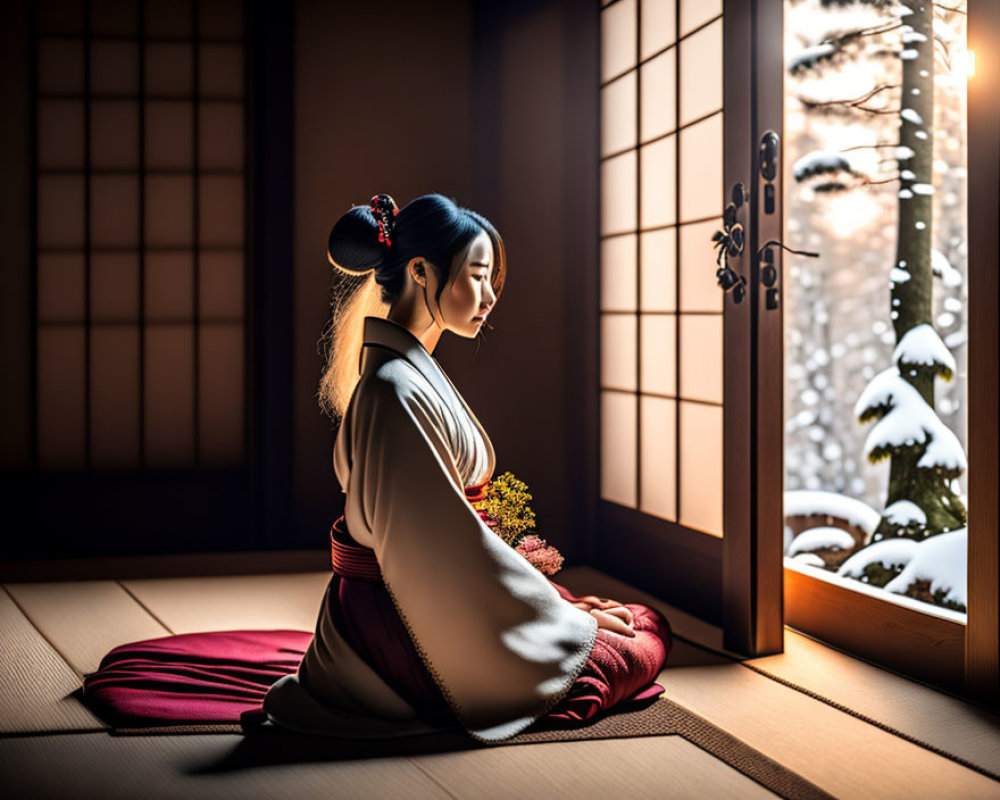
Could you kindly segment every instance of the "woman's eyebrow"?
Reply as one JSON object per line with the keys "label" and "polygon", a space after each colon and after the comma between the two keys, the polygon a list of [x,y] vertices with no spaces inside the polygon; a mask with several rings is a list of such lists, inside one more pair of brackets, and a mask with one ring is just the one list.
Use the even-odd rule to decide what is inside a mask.
{"label": "woman's eyebrow", "polygon": [[490,266],[488,262],[469,262],[470,266],[479,266],[488,267]]}

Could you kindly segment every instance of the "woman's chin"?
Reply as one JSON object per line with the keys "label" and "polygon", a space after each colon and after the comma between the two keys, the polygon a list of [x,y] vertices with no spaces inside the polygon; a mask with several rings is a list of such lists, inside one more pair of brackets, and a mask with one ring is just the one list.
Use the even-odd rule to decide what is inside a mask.
{"label": "woman's chin", "polygon": [[464,338],[475,338],[478,334],[483,323],[473,322],[462,327],[454,326],[450,329],[458,335]]}

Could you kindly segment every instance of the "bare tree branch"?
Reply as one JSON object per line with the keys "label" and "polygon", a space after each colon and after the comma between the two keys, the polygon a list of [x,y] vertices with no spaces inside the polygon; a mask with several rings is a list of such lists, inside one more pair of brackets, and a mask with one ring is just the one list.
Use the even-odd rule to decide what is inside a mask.
{"label": "bare tree branch", "polygon": [[888,178],[881,180],[874,180],[867,178],[862,181],[864,185],[877,185],[891,183],[899,180],[900,178],[897,174],[896,176]]}
{"label": "bare tree branch", "polygon": [[839,47],[856,39],[866,36],[873,36],[878,35],[902,28],[904,24],[896,22],[896,23],[855,30],[844,33],[838,36],[825,38],[820,44],[832,44]]}
{"label": "bare tree branch", "polygon": [[875,149],[885,147],[891,147],[895,148],[901,145],[897,142],[895,143],[879,143],[867,145],[858,145],[843,149],[839,152],[846,152],[863,149]]}
{"label": "bare tree branch", "polygon": [[892,84],[882,83],[859,97],[852,99],[825,101],[817,101],[801,97],[797,98],[808,108],[813,109],[836,105],[854,105],[866,102],[881,92],[890,89],[899,87],[899,84]]}

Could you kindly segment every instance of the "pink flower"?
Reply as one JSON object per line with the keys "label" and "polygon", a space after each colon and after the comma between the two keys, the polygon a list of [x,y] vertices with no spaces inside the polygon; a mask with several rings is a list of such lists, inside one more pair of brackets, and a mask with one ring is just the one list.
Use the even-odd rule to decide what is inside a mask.
{"label": "pink flower", "polygon": [[515,549],[543,574],[547,576],[553,575],[561,569],[564,558],[555,547],[548,546],[545,541],[536,535],[531,534],[522,538]]}

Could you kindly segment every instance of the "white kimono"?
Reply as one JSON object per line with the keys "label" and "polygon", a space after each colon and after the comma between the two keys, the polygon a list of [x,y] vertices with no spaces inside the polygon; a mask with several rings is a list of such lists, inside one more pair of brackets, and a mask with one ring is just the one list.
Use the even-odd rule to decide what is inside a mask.
{"label": "white kimono", "polygon": [[[597,619],[563,599],[542,573],[486,526],[466,498],[464,488],[490,478],[496,463],[489,437],[435,359],[409,330],[383,318],[365,317],[360,379],[345,415],[334,449],[334,469],[346,494],[345,525],[356,543],[374,549],[386,587],[417,651],[464,730],[486,743],[512,737],[547,712],[566,694],[586,664],[597,630]],[[419,720],[415,711],[350,646],[334,625],[328,608],[338,599],[327,590],[314,638],[296,674],[281,679],[269,690],[263,705],[272,723],[300,732],[356,738],[384,738],[441,730]]]}

